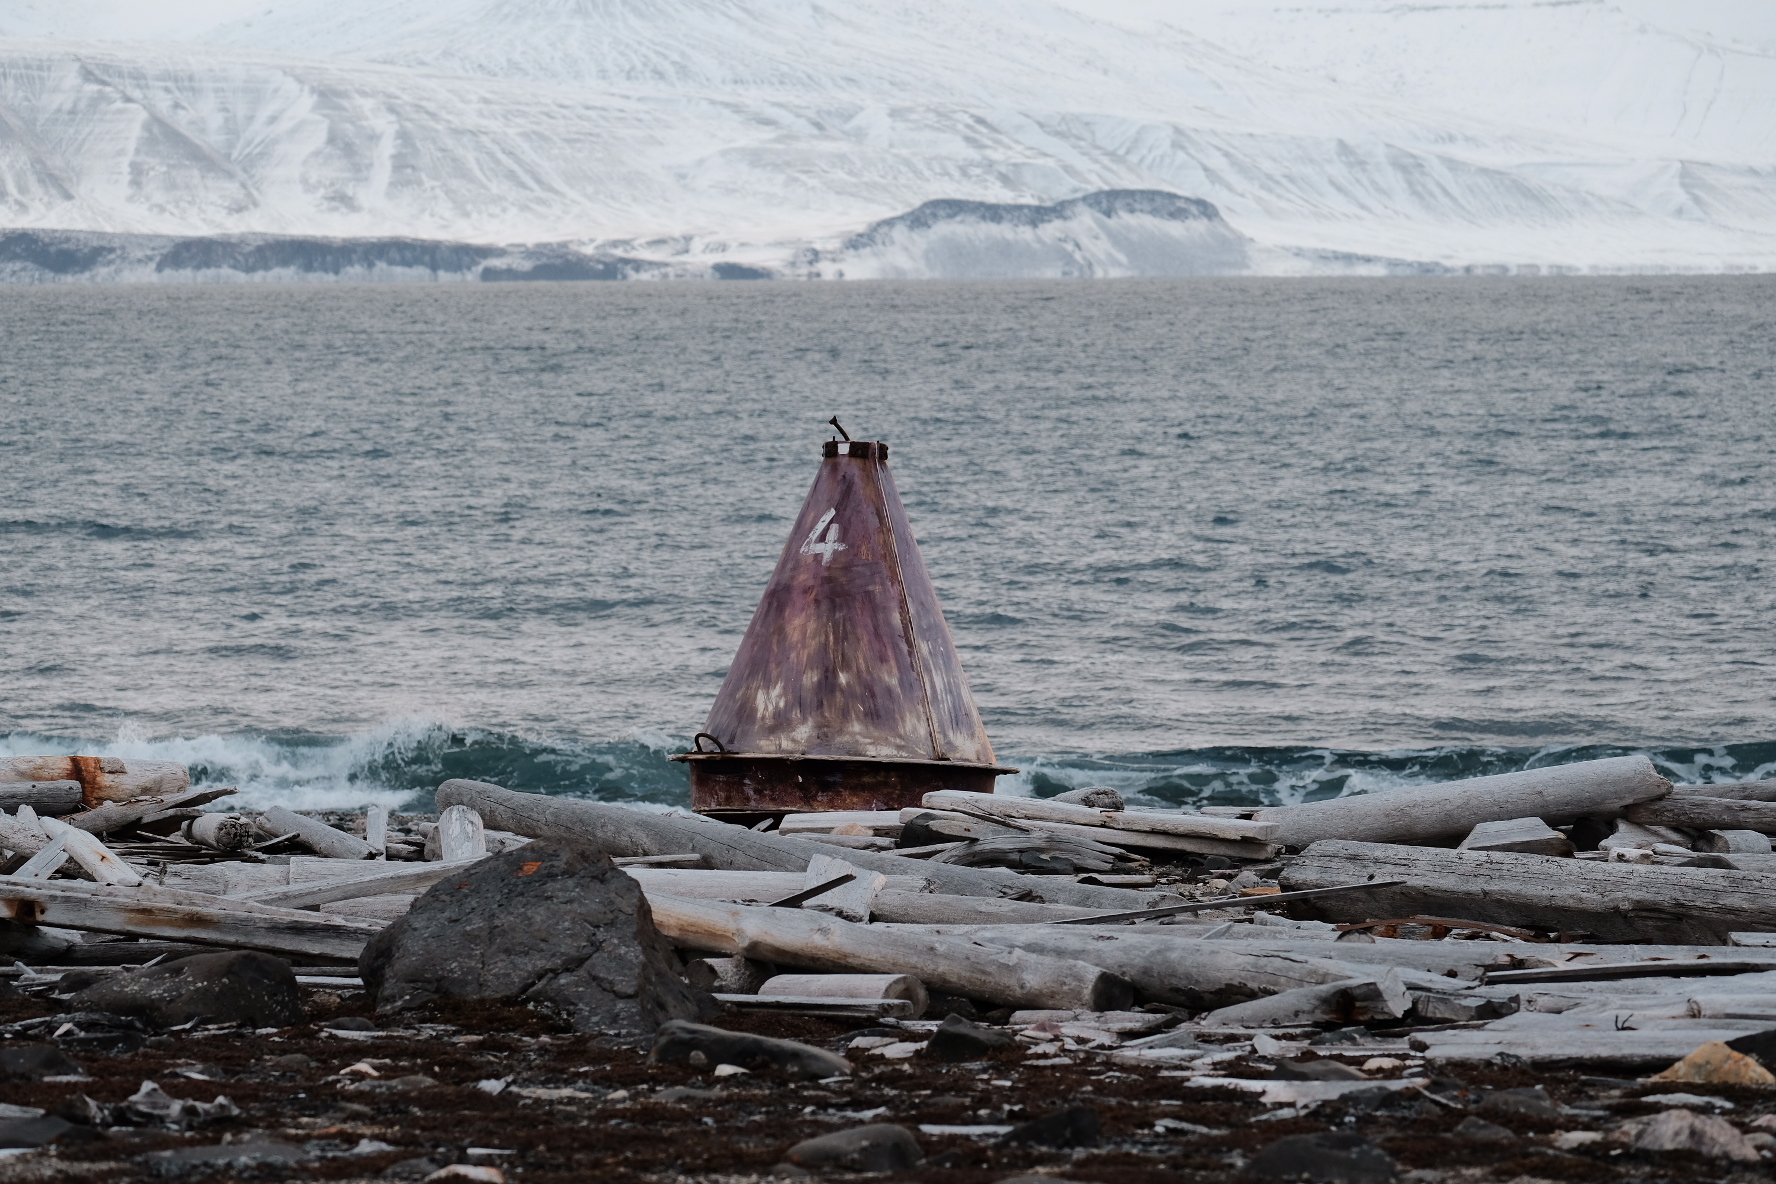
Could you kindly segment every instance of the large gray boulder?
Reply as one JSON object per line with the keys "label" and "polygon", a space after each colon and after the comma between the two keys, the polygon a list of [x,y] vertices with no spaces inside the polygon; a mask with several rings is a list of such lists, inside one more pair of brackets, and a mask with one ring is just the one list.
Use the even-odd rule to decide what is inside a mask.
{"label": "large gray boulder", "polygon": [[370,940],[359,961],[360,973],[381,1014],[396,1012],[443,1000],[541,1003],[566,1013],[578,1032],[649,1032],[668,1020],[702,1018],[714,1001],[684,985],[675,953],[653,925],[650,909],[637,883],[601,853],[553,841],[535,841],[513,852],[492,856],[435,884],[398,920]]}

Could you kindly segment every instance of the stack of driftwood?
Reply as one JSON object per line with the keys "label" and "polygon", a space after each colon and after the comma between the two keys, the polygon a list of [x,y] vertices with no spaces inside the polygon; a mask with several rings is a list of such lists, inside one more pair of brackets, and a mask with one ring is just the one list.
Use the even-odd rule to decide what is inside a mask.
{"label": "stack of driftwood", "polygon": [[1400,1053],[1407,1068],[1500,1056],[1532,1065],[1666,1066],[1705,1047],[1776,1038],[1776,855],[1776,782],[1674,787],[1643,757],[1623,757],[1295,806],[1191,812],[1129,809],[1112,790],[1088,789],[1045,800],[944,791],[903,812],[791,815],[753,830],[683,814],[525,794],[465,780],[441,785],[436,818],[368,813],[327,819],[276,807],[252,816],[217,811],[230,789],[192,789],[183,769],[66,758],[0,762],[0,845],[9,853],[0,884],[7,956],[26,962],[132,964],[187,946],[251,948],[318,965],[354,962],[368,939],[433,883],[476,860],[545,837],[603,850],[642,885],[658,929],[687,957],[687,978],[734,1008],[869,1017],[909,1033],[881,1049],[928,1040],[927,1007],[1001,1013],[1045,1056],[1100,1054],[1211,1080],[1229,1032],[1283,1041],[1349,1027],[1345,1042]]}

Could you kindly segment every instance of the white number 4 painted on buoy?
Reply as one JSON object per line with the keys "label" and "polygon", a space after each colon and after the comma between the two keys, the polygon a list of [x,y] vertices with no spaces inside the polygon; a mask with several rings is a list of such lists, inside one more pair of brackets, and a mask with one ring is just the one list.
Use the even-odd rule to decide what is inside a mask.
{"label": "white number 4 painted on buoy", "polygon": [[[834,520],[837,508],[829,510],[821,517],[800,548],[801,555],[821,555],[823,565],[830,565],[835,553],[847,549],[847,545],[838,540],[838,525]],[[821,541],[821,535],[824,530],[825,538]]]}

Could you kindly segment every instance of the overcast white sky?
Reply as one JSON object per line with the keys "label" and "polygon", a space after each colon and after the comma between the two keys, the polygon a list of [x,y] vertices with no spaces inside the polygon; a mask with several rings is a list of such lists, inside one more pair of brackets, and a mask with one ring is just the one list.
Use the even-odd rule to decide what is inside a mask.
{"label": "overcast white sky", "polygon": [[[275,8],[320,6],[314,0],[0,0],[0,34],[170,39],[200,36],[207,27]],[[1776,53],[1776,0],[1598,0],[1655,25],[1678,31],[1698,32]],[[1189,28],[1193,16],[1211,12],[1281,8],[1398,9],[1433,0],[1057,0],[1080,13],[1136,24],[1159,20]],[[347,10],[373,6],[376,0],[334,0]],[[1505,0],[1526,5],[1572,0]],[[1470,0],[1494,8],[1499,0]],[[1436,7],[1449,7],[1452,0],[1434,0]]]}

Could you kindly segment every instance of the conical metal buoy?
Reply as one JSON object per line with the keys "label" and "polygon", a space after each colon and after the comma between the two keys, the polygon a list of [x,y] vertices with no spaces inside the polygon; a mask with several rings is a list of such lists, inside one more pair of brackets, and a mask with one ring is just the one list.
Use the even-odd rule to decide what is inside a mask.
{"label": "conical metal buoy", "polygon": [[1017,770],[998,767],[888,466],[886,443],[845,440],[825,442],[821,467],[692,753],[673,758],[690,762],[692,809],[715,815],[755,815],[834,810],[889,810],[919,805],[923,794],[939,788],[992,792],[995,776]]}

